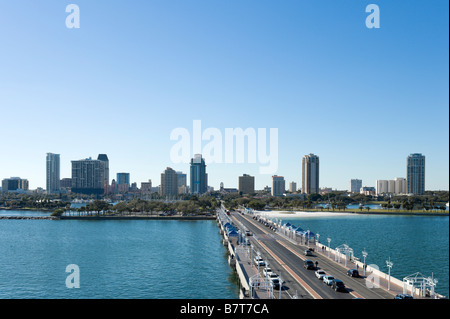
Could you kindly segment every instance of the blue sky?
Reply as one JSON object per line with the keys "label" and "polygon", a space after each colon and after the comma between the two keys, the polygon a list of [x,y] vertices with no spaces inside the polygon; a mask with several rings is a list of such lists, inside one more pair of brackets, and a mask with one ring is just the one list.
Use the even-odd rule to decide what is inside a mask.
{"label": "blue sky", "polygon": [[[411,153],[423,153],[426,157],[426,189],[449,189],[449,84],[448,1],[365,1],[343,0],[293,1],[255,0],[61,1],[1,0],[0,5],[0,124],[2,135],[0,178],[15,176],[29,179],[31,188],[45,187],[45,153],[61,153],[61,177],[71,177],[70,161],[106,153],[109,157],[112,178],[118,172],[130,172],[132,183],[152,179],[154,185],[159,185],[161,172],[168,166],[188,173],[189,165],[171,163],[170,152],[175,142],[170,140],[171,130],[181,127],[192,131],[193,120],[201,120],[203,128],[214,127],[224,132],[225,128],[279,128],[278,174],[300,184],[302,155],[316,153],[321,161],[321,186],[347,190],[350,178],[362,179],[364,185],[375,186],[375,180],[406,177],[406,157]],[[255,175],[257,189],[270,184],[271,175],[259,175],[259,164],[210,164],[207,169],[211,186],[237,187],[238,176],[244,173]],[[365,7],[371,3],[378,4],[381,14],[381,29],[367,29]],[[66,29],[66,5],[75,3],[80,7],[81,28]]]}

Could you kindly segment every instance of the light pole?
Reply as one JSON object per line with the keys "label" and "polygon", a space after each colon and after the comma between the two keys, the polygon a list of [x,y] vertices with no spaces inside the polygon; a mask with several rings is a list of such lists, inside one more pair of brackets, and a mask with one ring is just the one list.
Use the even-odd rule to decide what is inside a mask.
{"label": "light pole", "polygon": [[390,258],[389,256],[389,260],[386,261],[387,267],[389,268],[389,272],[388,276],[389,274],[388,286],[388,290],[390,290],[390,280],[391,276],[390,275],[391,269],[393,266],[393,262],[390,261]]}
{"label": "light pole", "polygon": [[328,243],[328,256],[330,259],[330,255],[331,251],[330,248],[331,238],[328,237],[327,239]]}
{"label": "light pole", "polygon": [[317,241],[316,245],[318,248],[320,235],[318,232],[317,235]]}
{"label": "light pole", "polygon": [[307,230],[307,245],[309,248],[309,238],[310,230]]}
{"label": "light pole", "polygon": [[363,268],[364,272],[364,276],[366,276],[366,258],[368,255],[367,250],[366,252],[364,247],[364,251],[363,249],[362,253],[364,260]]}

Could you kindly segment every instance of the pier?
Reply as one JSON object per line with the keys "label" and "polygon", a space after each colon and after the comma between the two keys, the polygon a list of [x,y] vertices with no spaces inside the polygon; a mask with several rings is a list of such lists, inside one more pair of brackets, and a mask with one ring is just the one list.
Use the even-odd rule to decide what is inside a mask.
{"label": "pier", "polygon": [[[229,254],[229,263],[237,272],[240,283],[240,298],[263,299],[394,299],[395,295],[404,294],[412,295],[414,299],[439,299],[447,297],[435,293],[434,288],[437,282],[419,273],[406,277],[401,280],[368,265],[354,256],[351,248],[346,245],[339,246],[335,249],[320,243],[310,231],[303,231],[288,224],[282,225],[264,217],[245,210],[229,213],[222,207],[217,214],[218,225]],[[253,259],[257,255],[261,256],[264,261],[281,279],[283,283],[280,289],[274,288],[263,273],[264,266],[257,267]],[[345,285],[345,291],[340,292],[335,291],[315,276],[315,271],[319,269],[332,276],[343,281]],[[346,275],[349,269],[358,269],[360,277],[353,277]],[[312,261],[315,265],[314,270],[307,270],[304,265],[307,259]]]}

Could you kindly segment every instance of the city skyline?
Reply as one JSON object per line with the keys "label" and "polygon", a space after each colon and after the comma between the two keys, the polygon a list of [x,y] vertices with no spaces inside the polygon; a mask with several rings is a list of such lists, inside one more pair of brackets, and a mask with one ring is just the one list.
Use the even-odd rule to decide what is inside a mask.
{"label": "city skyline", "polygon": [[46,188],[45,161],[41,159],[46,152],[60,154],[61,179],[71,177],[70,161],[91,154],[108,154],[110,161],[110,177],[119,172],[129,172],[133,182],[156,181],[166,166],[187,173],[190,165],[171,162],[170,151],[174,144],[170,137],[172,130],[181,127],[191,131],[193,120],[201,120],[204,127],[216,129],[223,134],[226,128],[278,128],[278,170],[272,174],[259,174],[259,163],[208,163],[208,184],[217,189],[222,181],[226,188],[238,187],[237,177],[245,173],[255,177],[255,190],[271,184],[271,175],[280,175],[301,185],[301,159],[304,154],[317,153],[321,159],[320,186],[347,190],[349,179],[363,179],[365,186],[375,186],[376,181],[405,177],[405,155],[416,153],[426,154],[426,190],[449,190],[448,1],[437,1],[430,5],[416,5],[399,1],[377,1],[381,11],[381,28],[367,29],[365,4],[325,0],[318,2],[288,0],[284,1],[209,2],[202,0],[194,3],[172,2],[129,3],[111,0],[106,7],[99,3],[80,0],[81,28],[67,29],[65,5],[42,0],[36,8],[19,1],[2,3],[0,30],[4,48],[1,52],[0,97],[3,132],[11,132],[12,137],[4,140],[0,178],[19,176],[28,180],[30,189]]}

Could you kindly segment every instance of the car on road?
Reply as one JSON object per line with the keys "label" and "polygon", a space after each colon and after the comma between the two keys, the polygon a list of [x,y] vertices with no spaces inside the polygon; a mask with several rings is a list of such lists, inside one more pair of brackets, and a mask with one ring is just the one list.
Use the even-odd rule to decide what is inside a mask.
{"label": "car on road", "polygon": [[274,278],[269,278],[269,280],[270,280],[272,284],[274,289],[279,289],[281,284],[281,283],[278,277]]}
{"label": "car on road", "polygon": [[309,270],[313,270],[315,269],[315,265],[313,261],[309,260],[305,260],[304,263],[304,267]]}
{"label": "car on road", "polygon": [[347,271],[347,275],[349,276],[358,278],[359,277],[359,273],[357,269],[351,269]]}
{"label": "car on road", "polygon": [[268,267],[265,267],[263,270],[263,272],[264,276],[268,277],[269,275],[273,273],[272,269]]}
{"label": "car on road", "polygon": [[265,262],[264,261],[260,256],[256,256],[254,259],[255,264],[258,266],[265,266]]}
{"label": "car on road", "polygon": [[304,251],[305,256],[312,256],[312,254],[311,250],[308,249]]}
{"label": "car on road", "polygon": [[328,285],[330,286],[331,285],[333,280],[335,279],[334,277],[330,275],[327,275],[323,277],[323,282]]}
{"label": "car on road", "polygon": [[407,294],[398,294],[393,298],[396,299],[413,299],[413,297],[411,295]]}
{"label": "car on road", "polygon": [[347,291],[345,285],[341,280],[337,279],[333,279],[331,286],[333,290],[338,291]]}
{"label": "car on road", "polygon": [[321,270],[317,270],[315,273],[316,277],[321,280],[322,280],[325,275],[326,277],[326,275],[325,271]]}

